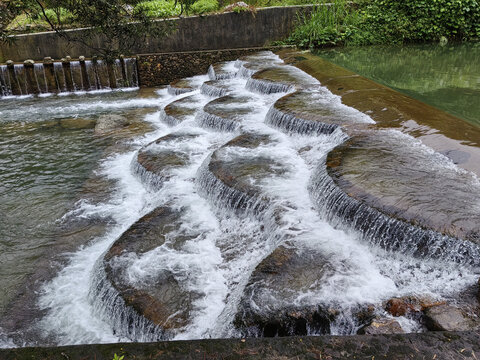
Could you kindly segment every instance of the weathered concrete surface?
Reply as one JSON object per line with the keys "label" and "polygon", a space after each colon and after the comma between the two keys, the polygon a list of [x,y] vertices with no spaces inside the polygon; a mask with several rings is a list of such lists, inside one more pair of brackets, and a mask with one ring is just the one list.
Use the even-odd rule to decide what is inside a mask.
{"label": "weathered concrete surface", "polygon": [[207,73],[209,66],[215,63],[225,61],[232,61],[249,54],[253,54],[265,49],[275,50],[279,50],[279,47],[252,47],[250,48],[228,48],[221,50],[201,51],[173,52],[153,54],[142,54],[138,55],[138,65],[139,81],[140,85],[146,87],[163,85],[168,84],[175,80],[201,74]]}
{"label": "weathered concrete surface", "polygon": [[[224,49],[254,47],[261,47],[273,41],[282,39],[287,36],[297,19],[297,14],[311,11],[312,5],[305,6],[293,6],[258,9],[255,13],[247,12],[236,13],[232,12],[202,16],[195,16],[158,22],[159,26],[172,26],[178,30],[165,38],[148,37],[146,41],[138,42],[131,50],[132,54],[167,52],[181,52],[199,50]],[[75,57],[82,55],[89,57],[95,55],[93,50],[78,42],[69,43],[53,32],[44,32],[44,33],[20,35],[15,37],[17,41],[12,45],[0,45],[0,62],[4,62],[9,59],[16,61],[22,61],[26,59],[40,60],[47,56],[57,59],[68,55]],[[88,29],[70,30],[72,36],[81,37]],[[95,45],[102,48],[102,39],[98,38]]]}
{"label": "weathered concrete surface", "polygon": [[25,348],[6,350],[0,350],[0,359],[8,360],[37,359],[68,359],[72,360],[81,359],[112,360],[115,354],[124,355],[126,360],[160,359],[164,360],[177,359],[196,359],[200,360],[213,359],[257,359],[261,360],[282,359],[393,359],[397,360],[410,359],[437,359],[441,360],[478,359],[480,352],[480,331],[460,333],[434,332],[418,334],[370,335],[343,337],[327,336],[311,337],[263,338],[204,340],[149,343],[127,343],[84,345],[52,348]]}
{"label": "weathered concrete surface", "polygon": [[[280,57],[287,63],[294,65],[316,78],[333,93],[340,96],[344,104],[355,108],[367,114],[377,123],[374,127],[381,128],[394,128],[421,140],[424,144],[449,157],[460,167],[480,175],[480,128],[449,114],[354,73],[308,52],[302,52],[287,50],[279,53]],[[456,154],[462,154],[462,156],[452,156]]]}

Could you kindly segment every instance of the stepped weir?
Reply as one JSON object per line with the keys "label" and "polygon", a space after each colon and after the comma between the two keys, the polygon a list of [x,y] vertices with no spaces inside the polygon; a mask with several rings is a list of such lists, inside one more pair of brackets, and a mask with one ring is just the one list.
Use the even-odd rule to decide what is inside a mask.
{"label": "stepped weir", "polygon": [[8,60],[5,65],[0,65],[0,97],[27,95],[40,95],[60,93],[131,87],[138,87],[138,78],[135,58],[128,58],[122,57],[110,63],[97,58],[87,59],[83,56],[74,61],[68,56],[59,61],[55,61],[48,57],[41,62],[36,62],[27,59],[22,65]]}
{"label": "stepped weir", "polygon": [[[133,199],[134,211],[119,200],[94,205],[97,212],[111,216],[112,230],[92,245],[86,246],[43,292],[40,304],[46,315],[40,330],[54,337],[85,325],[84,316],[112,337],[125,341],[148,341],[240,337],[266,337],[300,335],[347,335],[377,333],[425,332],[429,330],[470,330],[480,327],[476,289],[480,268],[480,182],[475,174],[457,167],[451,160],[398,129],[380,127],[369,115],[347,106],[316,79],[267,51],[212,65],[205,74],[175,81],[158,91],[163,100],[149,120],[158,127],[131,144],[131,151],[108,159],[112,173],[124,181],[117,189],[119,199]],[[0,69],[4,96],[15,93],[87,90],[97,87],[138,86],[133,59],[119,59],[111,72],[103,61],[66,59],[62,62],[8,64]],[[88,290],[80,295],[70,282],[78,269],[88,269]],[[58,295],[66,293],[83,306],[82,319],[57,319],[70,313],[70,303]],[[441,321],[453,313],[457,317],[454,326]],[[95,329],[88,332],[89,339],[102,332]],[[437,318],[432,309],[440,309]]]}

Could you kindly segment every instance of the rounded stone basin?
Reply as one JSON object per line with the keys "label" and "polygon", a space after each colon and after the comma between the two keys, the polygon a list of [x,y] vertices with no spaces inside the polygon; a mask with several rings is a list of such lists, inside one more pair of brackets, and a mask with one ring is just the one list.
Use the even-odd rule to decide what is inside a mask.
{"label": "rounded stone basin", "polygon": [[186,93],[193,91],[199,87],[200,85],[199,83],[191,78],[183,78],[185,79],[180,79],[174,81],[168,85],[168,92],[173,95],[178,95]]}
{"label": "rounded stone basin", "polygon": [[319,86],[319,82],[296,67],[285,65],[281,66],[271,67],[257,72],[247,81],[246,88],[251,91],[267,94],[281,92],[287,92],[296,89],[313,89]]}
{"label": "rounded stone basin", "polygon": [[325,91],[318,90],[313,92],[298,91],[287,95],[279,99],[270,109],[266,117],[266,123],[281,129],[289,133],[312,134],[318,134],[323,133],[330,134],[339,127],[345,128],[373,122],[367,117],[346,107],[342,106],[341,99]]}
{"label": "rounded stone basin", "polygon": [[319,167],[319,172],[312,182],[311,190],[318,206],[332,216],[364,233],[370,240],[389,249],[399,250],[417,256],[438,257],[472,265],[480,265],[480,184],[475,175],[457,167],[444,156],[421,144],[418,140],[394,130],[360,132],[349,140],[336,148],[328,154],[326,171]]}
{"label": "rounded stone basin", "polygon": [[188,324],[193,302],[199,295],[185,289],[182,285],[169,270],[162,270],[146,281],[133,281],[130,276],[128,262],[133,257],[138,257],[163,245],[168,241],[169,246],[180,247],[184,242],[196,237],[182,235],[178,230],[181,226],[182,210],[174,210],[168,207],[159,207],[143,217],[133,225],[115,242],[104,256],[103,261],[107,282],[113,290],[101,298],[114,320],[126,328],[118,330],[127,333],[132,323],[143,321],[150,325],[150,330],[156,332],[156,339],[169,338],[177,330],[182,328]]}
{"label": "rounded stone basin", "polygon": [[296,249],[290,244],[278,247],[255,268],[244,291],[234,323],[246,336],[280,336],[307,335],[307,333],[324,334],[330,333],[330,323],[335,319],[335,313],[327,307],[321,305],[322,299],[318,299],[318,304],[304,306],[296,304],[299,294],[313,291],[313,287],[321,287],[323,283],[328,281],[330,275],[334,275],[334,269],[323,255],[311,250],[305,251]]}
{"label": "rounded stone basin", "polygon": [[231,92],[231,86],[230,86],[228,81],[216,80],[211,80],[203,83],[200,89],[200,92],[205,95],[212,97],[222,97],[226,95],[230,92]]}
{"label": "rounded stone basin", "polygon": [[190,95],[175,101],[167,105],[164,109],[161,115],[161,120],[172,126],[177,125],[185,120],[189,117],[194,116],[198,109],[198,103],[202,99],[197,95]]}
{"label": "rounded stone basin", "polygon": [[248,104],[253,101],[253,98],[248,96],[235,96],[227,95],[209,102],[204,106],[203,111],[198,114],[197,118],[201,126],[211,128],[220,131],[235,131],[240,125],[242,120],[245,116],[255,112],[255,108]]}
{"label": "rounded stone basin", "polygon": [[208,73],[208,75],[211,80],[217,80],[230,79],[235,77],[238,70],[234,67],[234,63],[232,62],[219,62],[209,66]]}
{"label": "rounded stone basin", "polygon": [[214,152],[207,165],[203,167],[198,180],[202,191],[215,203],[219,203],[237,211],[259,214],[265,209],[269,202],[268,198],[262,192],[262,183],[268,178],[275,176],[280,176],[286,171],[275,160],[254,152],[260,146],[272,143],[271,139],[265,135],[251,134],[244,134],[235,138]]}
{"label": "rounded stone basin", "polygon": [[134,173],[138,175],[143,183],[155,190],[158,190],[164,182],[170,178],[170,170],[176,168],[187,165],[189,160],[188,154],[178,150],[173,146],[175,142],[181,142],[197,137],[194,134],[172,133],[156,140],[139,150],[136,160],[133,167]]}

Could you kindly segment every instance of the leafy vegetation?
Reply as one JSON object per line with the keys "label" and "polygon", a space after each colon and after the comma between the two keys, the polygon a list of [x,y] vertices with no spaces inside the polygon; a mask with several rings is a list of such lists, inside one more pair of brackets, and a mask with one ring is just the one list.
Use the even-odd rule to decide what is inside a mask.
{"label": "leafy vegetation", "polygon": [[480,6],[478,0],[364,0],[354,4],[341,0],[336,0],[329,6],[318,6],[310,16],[299,19],[300,24],[288,39],[288,43],[307,48],[315,48],[336,45],[398,44],[399,43],[428,42],[438,41],[442,38],[460,41],[480,39]]}
{"label": "leafy vegetation", "polygon": [[191,7],[191,12],[194,14],[203,14],[216,11],[219,9],[219,4],[217,0],[197,0]]}
{"label": "leafy vegetation", "polygon": [[152,18],[156,18],[171,17],[180,14],[181,9],[180,4],[176,3],[172,1],[160,0],[156,0],[152,1],[143,1],[137,4],[134,9],[134,13],[143,13],[147,16]]}

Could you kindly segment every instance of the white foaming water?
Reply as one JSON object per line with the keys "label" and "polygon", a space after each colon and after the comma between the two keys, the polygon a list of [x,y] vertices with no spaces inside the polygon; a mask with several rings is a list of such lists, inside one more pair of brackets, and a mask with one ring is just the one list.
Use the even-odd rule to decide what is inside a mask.
{"label": "white foaming water", "polygon": [[[88,295],[94,267],[115,240],[134,222],[157,206],[169,206],[181,212],[181,226],[171,233],[163,245],[145,253],[122,256],[120,266],[125,269],[130,284],[148,284],[163,271],[171,272],[184,291],[197,294],[193,302],[190,323],[173,334],[176,339],[240,336],[232,324],[245,287],[255,267],[279,245],[288,241],[299,250],[317,253],[327,260],[335,271],[324,279],[298,292],[290,299],[275,299],[298,306],[322,304],[333,305],[343,313],[332,327],[332,333],[342,334],[356,329],[346,326],[356,305],[379,304],[393,296],[414,295],[429,295],[436,299],[445,298],[476,282],[475,270],[440,261],[430,262],[384,251],[361,241],[357,233],[333,228],[314,207],[308,189],[308,183],[319,161],[326,153],[347,138],[339,128],[329,135],[309,136],[289,136],[264,124],[265,116],[273,103],[286,93],[256,95],[250,107],[256,110],[243,118],[235,133],[220,133],[198,127],[194,114],[170,130],[162,126],[156,131],[132,142],[133,151],[108,158],[103,165],[103,174],[118,183],[111,201],[100,204],[81,203],[70,215],[89,217],[112,217],[116,223],[107,233],[88,246],[71,255],[70,262],[43,290],[39,305],[49,311],[39,326],[47,332],[54,335],[60,344],[138,340],[134,338],[124,339],[115,334],[107,316],[95,313]],[[252,216],[238,217],[230,209],[210,201],[196,182],[199,170],[205,167],[212,152],[240,133],[268,134],[273,142],[253,149],[233,147],[222,152],[223,156],[233,159],[259,157],[271,159],[286,171],[260,181],[261,190],[273,201],[261,219]],[[131,162],[136,159],[136,151],[152,141],[171,132],[197,135],[151,146],[158,150],[167,149],[187,155],[187,165],[169,170],[169,177],[156,192],[148,191],[139,178],[131,173]],[[323,94],[328,103],[360,121],[372,122],[367,116],[341,104],[339,99],[321,87],[319,94]],[[192,94],[199,95],[198,111],[212,99],[196,91],[170,98],[165,88],[156,93],[168,98],[162,101],[151,99],[158,107]],[[247,79],[237,78],[228,82],[235,96],[253,95],[245,87]],[[409,319],[401,318],[405,330],[416,331],[422,330]],[[175,243],[175,234],[191,235],[190,239],[181,244]],[[158,125],[159,112],[148,116],[147,121]],[[280,208],[280,221],[268,221],[274,214]],[[200,83],[207,80],[206,75],[192,80]]]}

